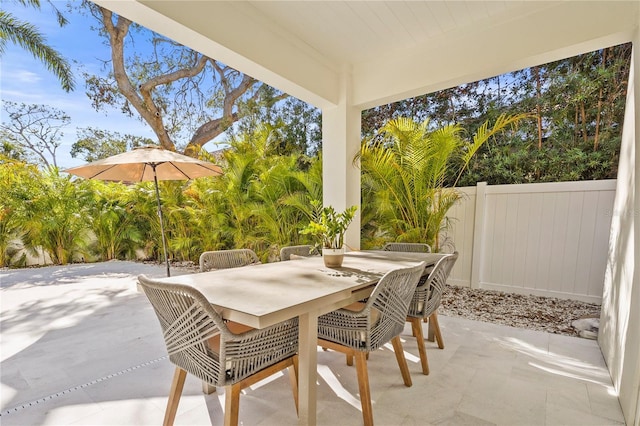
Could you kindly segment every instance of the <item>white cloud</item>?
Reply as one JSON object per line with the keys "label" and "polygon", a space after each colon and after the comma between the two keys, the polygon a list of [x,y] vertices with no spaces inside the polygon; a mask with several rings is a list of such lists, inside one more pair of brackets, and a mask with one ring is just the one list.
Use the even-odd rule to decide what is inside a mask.
{"label": "white cloud", "polygon": [[46,98],[43,93],[32,93],[24,91],[20,91],[15,89],[11,90],[8,90],[3,87],[2,92],[2,99],[19,103],[32,104],[43,104]]}
{"label": "white cloud", "polygon": [[41,82],[42,80],[41,76],[34,72],[26,70],[20,69],[9,70],[3,69],[2,72],[3,80],[8,79],[5,81],[11,81],[13,85],[18,84],[32,84]]}

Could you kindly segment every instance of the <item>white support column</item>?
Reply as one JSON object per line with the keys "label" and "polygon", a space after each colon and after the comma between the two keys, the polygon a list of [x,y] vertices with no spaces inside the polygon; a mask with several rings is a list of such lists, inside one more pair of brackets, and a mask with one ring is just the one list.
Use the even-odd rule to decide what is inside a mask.
{"label": "white support column", "polygon": [[483,251],[485,232],[485,201],[487,185],[487,182],[478,182],[476,188],[476,195],[474,229],[472,252],[470,288],[480,288],[480,283],[483,277],[482,274],[482,269],[484,261],[484,249]]}
{"label": "white support column", "polygon": [[[640,169],[640,43],[640,27],[637,27],[633,41],[632,65],[634,75],[633,84],[634,96],[633,101],[635,116],[634,136],[635,142],[635,169],[634,176],[635,180],[634,207],[633,211],[634,221],[634,244],[633,285],[629,305],[630,316],[625,354],[624,376],[620,391],[621,405],[626,404],[625,416],[629,424],[640,425],[640,295]],[[631,360],[635,359],[635,363]],[[635,410],[631,407],[635,406]]]}
{"label": "white support column", "polygon": [[322,109],[323,191],[323,202],[325,206],[332,205],[339,213],[352,205],[359,206],[355,217],[345,236],[347,248],[356,250],[360,248],[360,225],[361,209],[360,205],[361,195],[360,169],[353,164],[353,160],[360,149],[361,129],[361,110],[351,104],[351,94],[352,88],[351,77],[350,73],[343,73],[341,80],[340,100],[338,106]]}
{"label": "white support column", "polygon": [[612,215],[609,245],[609,257],[605,277],[598,341],[610,373],[625,419],[625,424],[640,426],[640,321],[640,241],[640,148],[640,33],[637,29],[633,41],[633,49],[619,161],[616,194]]}

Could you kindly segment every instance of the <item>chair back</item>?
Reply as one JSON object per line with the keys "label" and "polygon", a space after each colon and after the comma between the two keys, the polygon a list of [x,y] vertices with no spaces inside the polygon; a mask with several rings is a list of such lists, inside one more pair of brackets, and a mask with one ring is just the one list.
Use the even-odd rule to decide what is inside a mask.
{"label": "chair back", "polygon": [[254,329],[231,322],[225,322],[204,296],[197,290],[189,286],[162,283],[141,275],[137,278],[141,287],[151,303],[158,318],[162,329],[170,361],[185,371],[214,386],[224,386],[236,383],[267,367],[296,354],[298,347],[298,317],[293,318],[259,329]]}
{"label": "chair back", "polygon": [[191,287],[182,285],[160,283],[141,274],[138,278],[140,286],[152,305],[161,326],[169,358],[172,363],[202,380],[215,386],[225,386],[224,353],[222,358],[213,352],[208,344],[208,340],[223,333],[229,333],[224,321],[200,292]]}
{"label": "chair back", "polygon": [[371,325],[368,342],[369,350],[376,350],[403,331],[409,306],[420,278],[423,274],[425,267],[425,261],[414,267],[403,268],[390,271],[381,278],[367,301],[364,311],[369,311],[371,316],[378,318]]}
{"label": "chair back", "polygon": [[387,243],[382,247],[384,251],[409,252],[414,252],[429,253],[431,252],[431,248],[428,244],[424,243],[404,243],[393,242]]}
{"label": "chair back", "polygon": [[452,254],[456,252],[456,248],[455,243],[452,237],[447,234],[443,232],[441,232],[438,238],[439,245],[438,250],[439,253],[448,254]]}
{"label": "chair back", "polygon": [[446,255],[439,260],[428,276],[423,276],[419,282],[409,308],[408,316],[427,318],[439,307],[444,289],[449,275],[459,255],[457,251],[452,254]]}
{"label": "chair back", "polygon": [[310,245],[298,245],[294,246],[290,246],[284,247],[280,250],[280,261],[287,261],[291,259],[291,255],[308,257],[313,256],[319,255],[318,251],[314,247]]}
{"label": "chair back", "polygon": [[203,272],[213,269],[225,269],[245,266],[253,264],[257,264],[261,263],[256,253],[249,249],[234,249],[232,250],[227,250],[207,251],[202,253],[199,259],[200,269]]}

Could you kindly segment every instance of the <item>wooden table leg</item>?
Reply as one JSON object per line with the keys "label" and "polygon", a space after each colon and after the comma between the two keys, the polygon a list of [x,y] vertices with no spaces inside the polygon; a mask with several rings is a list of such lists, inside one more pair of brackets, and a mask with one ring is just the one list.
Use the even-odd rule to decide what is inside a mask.
{"label": "wooden table leg", "polygon": [[317,313],[313,313],[305,313],[299,317],[299,373],[298,377],[299,385],[298,389],[299,393],[299,425],[305,425],[316,426],[316,394],[317,388],[316,384],[317,378],[317,328],[318,318]]}

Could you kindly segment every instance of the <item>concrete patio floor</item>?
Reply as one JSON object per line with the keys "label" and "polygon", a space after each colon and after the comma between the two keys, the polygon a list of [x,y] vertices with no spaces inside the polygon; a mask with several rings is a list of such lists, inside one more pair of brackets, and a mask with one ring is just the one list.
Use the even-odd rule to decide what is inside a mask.
{"label": "concrete patio floor", "polygon": [[[117,261],[102,263],[0,271],[1,302],[0,365],[0,424],[8,425],[161,425],[174,368],[167,359],[158,322],[147,299],[136,290],[136,275],[142,273],[159,277],[166,274],[162,266]],[[427,343],[431,375],[421,375],[415,340],[410,336],[410,326],[405,327],[403,342],[414,386],[405,388],[390,346],[372,354],[368,363],[375,423],[381,425],[619,425],[625,422],[599,347],[594,341],[442,316],[440,321],[446,347],[441,351],[432,341]],[[318,425],[362,425],[355,368],[346,366],[343,354],[318,351]],[[287,377],[278,374],[247,390],[240,398],[240,423],[246,425],[294,425],[298,423]],[[188,375],[176,420],[176,425],[223,424],[224,390],[205,396],[198,380]]]}

